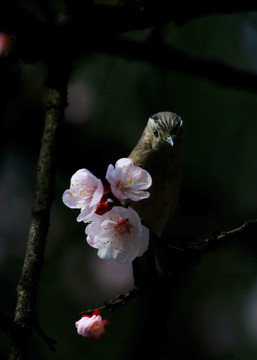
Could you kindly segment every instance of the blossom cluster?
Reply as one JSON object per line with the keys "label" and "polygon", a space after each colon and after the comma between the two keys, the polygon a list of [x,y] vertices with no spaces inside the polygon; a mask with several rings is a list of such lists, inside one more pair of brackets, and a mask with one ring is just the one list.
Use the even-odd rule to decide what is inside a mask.
{"label": "blossom cluster", "polygon": [[106,179],[109,183],[109,186],[104,186],[101,180],[96,177],[88,169],[80,169],[71,178],[70,188],[63,193],[63,203],[70,208],[75,209],[80,209],[80,213],[76,220],[87,223],[86,229],[87,241],[91,247],[98,249],[97,255],[102,259],[113,259],[118,262],[125,263],[133,261],[137,256],[141,256],[147,249],[149,241],[149,229],[142,224],[139,215],[131,206],[125,207],[117,203],[107,196],[111,193],[119,200],[123,200],[128,199],[132,201],[139,201],[148,198],[150,195],[147,189],[151,186],[152,180],[150,174],[145,170],[139,167],[134,166],[133,161],[128,158],[122,158],[116,162],[115,166],[109,164],[106,174]]}

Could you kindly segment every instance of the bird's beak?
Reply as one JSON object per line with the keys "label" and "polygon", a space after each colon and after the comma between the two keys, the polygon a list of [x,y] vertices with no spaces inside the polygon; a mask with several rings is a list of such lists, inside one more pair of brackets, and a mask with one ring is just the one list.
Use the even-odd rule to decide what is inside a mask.
{"label": "bird's beak", "polygon": [[166,141],[173,147],[174,145],[173,137],[172,136],[168,136],[170,137],[167,137]]}

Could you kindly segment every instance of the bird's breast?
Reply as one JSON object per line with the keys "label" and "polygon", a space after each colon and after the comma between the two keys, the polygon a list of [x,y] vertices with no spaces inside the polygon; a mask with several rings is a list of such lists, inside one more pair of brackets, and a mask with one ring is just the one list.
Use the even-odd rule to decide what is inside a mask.
{"label": "bird's breast", "polygon": [[170,164],[166,164],[166,166],[147,166],[143,168],[150,173],[152,180],[152,184],[149,190],[150,194],[150,197],[146,199],[136,202],[131,202],[130,206],[136,210],[142,219],[144,224],[152,229],[155,235],[159,236],[170,218],[173,214],[177,204],[181,182],[181,172],[180,168],[172,166]]}

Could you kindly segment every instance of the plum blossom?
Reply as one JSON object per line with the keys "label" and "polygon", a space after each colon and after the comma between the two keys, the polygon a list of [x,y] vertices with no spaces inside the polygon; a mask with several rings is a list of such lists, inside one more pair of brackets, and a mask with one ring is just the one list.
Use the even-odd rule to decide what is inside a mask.
{"label": "plum blossom", "polygon": [[75,323],[77,330],[78,334],[83,336],[85,337],[89,337],[95,339],[99,339],[101,336],[105,331],[104,327],[105,325],[109,325],[109,321],[107,320],[103,320],[100,311],[97,310],[93,312],[92,316],[84,315],[83,315],[81,319]]}
{"label": "plum blossom", "polygon": [[150,174],[145,170],[139,167],[135,167],[133,161],[128,158],[122,158],[116,162],[115,167],[111,163],[108,167],[106,175],[106,178],[110,184],[112,193],[119,199],[129,199],[133,201],[138,201],[149,197],[150,193],[144,190],[148,189],[151,185],[152,181]]}
{"label": "plum blossom", "polygon": [[92,222],[86,227],[87,241],[90,246],[98,249],[97,255],[102,259],[112,259],[120,263],[125,263],[132,262],[137,257],[142,255],[147,250],[149,242],[149,229],[140,223],[141,221],[137,212],[130,207],[126,208],[121,206],[114,206],[111,210],[100,216],[95,214],[92,219]]}
{"label": "plum blossom", "polygon": [[82,209],[78,217],[77,216],[77,221],[81,221],[90,220],[90,219],[97,209],[98,205],[102,198],[104,193],[104,188],[101,180],[94,176],[89,170],[85,169],[80,169],[72,176],[70,185],[70,189],[66,190],[63,195],[63,200],[64,204],[70,208],[77,209]]}

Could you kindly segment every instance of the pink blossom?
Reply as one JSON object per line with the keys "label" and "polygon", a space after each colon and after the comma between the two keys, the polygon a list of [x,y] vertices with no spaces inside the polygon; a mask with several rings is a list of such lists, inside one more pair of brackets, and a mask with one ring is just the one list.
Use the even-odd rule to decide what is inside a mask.
{"label": "pink blossom", "polygon": [[111,164],[108,167],[106,175],[106,178],[110,184],[112,193],[119,199],[125,199],[129,198],[133,201],[138,201],[149,197],[150,193],[144,190],[148,189],[151,185],[152,181],[150,174],[145,170],[139,167],[135,167],[132,160],[128,158],[122,158],[116,162],[115,167]]}
{"label": "pink blossom", "polygon": [[107,320],[103,320],[100,311],[97,310],[93,312],[92,316],[84,315],[83,315],[81,319],[75,323],[77,330],[78,334],[84,336],[84,337],[88,337],[96,339],[99,339],[101,336],[105,331],[104,327],[105,325],[109,325],[109,321]]}
{"label": "pink blossom", "polygon": [[82,221],[89,220],[95,212],[100,201],[104,193],[104,189],[101,180],[95,177],[89,170],[85,169],[80,169],[72,176],[70,185],[70,189],[66,190],[63,195],[63,200],[64,204],[70,208],[81,209],[81,212],[76,221]]}
{"label": "pink blossom", "polygon": [[147,250],[149,242],[149,229],[141,224],[141,221],[136,211],[129,207],[127,208],[119,206],[114,206],[112,209],[101,216],[96,215],[92,218],[92,222],[86,227],[87,241],[90,246],[98,249],[98,256],[102,259],[113,259],[120,263],[125,263],[132,262],[137,257],[142,255]]}

